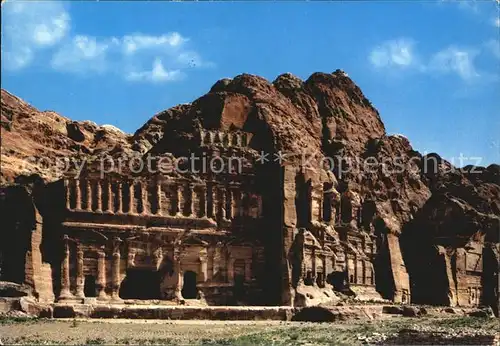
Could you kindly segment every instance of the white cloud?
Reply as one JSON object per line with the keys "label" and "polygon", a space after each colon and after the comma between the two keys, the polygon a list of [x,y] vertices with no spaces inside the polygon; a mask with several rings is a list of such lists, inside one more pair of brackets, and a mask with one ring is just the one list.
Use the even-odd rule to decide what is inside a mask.
{"label": "white cloud", "polygon": [[140,50],[155,49],[168,49],[172,47],[177,47],[188,41],[188,39],[184,38],[178,32],[174,32],[159,36],[155,36],[139,34],[130,35],[124,36],[121,40],[125,54],[133,54]]}
{"label": "white cloud", "polygon": [[70,17],[62,2],[19,2],[15,1],[13,2],[8,2],[2,5],[2,22],[3,26],[2,35],[2,56],[5,68],[14,70],[23,68],[29,65],[34,59],[37,51],[48,47],[53,46],[59,42],[68,34],[70,26]]}
{"label": "white cloud", "polygon": [[33,38],[36,43],[40,45],[52,45],[58,42],[65,36],[68,31],[70,18],[67,12],[62,12],[52,18],[46,23],[42,23],[37,25],[34,30],[34,34]]}
{"label": "white cloud", "polygon": [[[127,80],[159,83],[182,79],[185,69],[212,67],[211,63],[204,61],[189,43],[189,39],[176,32],[170,32],[159,35],[152,35],[140,33],[129,34],[119,37],[110,37],[98,38],[82,34],[69,36],[71,19],[67,9],[68,3],[52,1],[40,2],[24,2],[12,1],[2,6],[2,61],[4,67],[14,70],[25,68],[35,61],[47,61],[47,53],[51,54],[50,65],[55,71],[89,75],[93,73],[107,73],[116,75]],[[48,47],[54,48],[49,52]]]}
{"label": "white cloud", "polygon": [[[142,35],[129,35],[121,37],[104,38],[99,40],[93,37],[80,35],[75,37],[69,42],[64,43],[52,58],[52,67],[59,71],[80,73],[101,72],[107,72],[116,74],[129,81],[136,81],[160,83],[179,80],[184,75],[182,71],[186,69],[208,67],[214,66],[204,61],[198,53],[183,46],[189,40],[178,33],[169,33],[158,36]],[[147,69],[143,66],[152,66]]]}
{"label": "white cloud", "polygon": [[369,56],[370,63],[377,68],[398,67],[407,67],[413,64],[415,61],[413,50],[414,42],[408,39],[401,38],[399,39],[387,41],[372,50]]}
{"label": "white cloud", "polygon": [[62,71],[77,72],[95,71],[102,72],[107,68],[106,55],[109,47],[109,43],[99,42],[93,37],[80,35],[76,36],[70,41],[64,44],[53,56],[51,64],[54,69]]}
{"label": "white cloud", "polygon": [[153,63],[152,69],[138,72],[134,71],[127,74],[126,79],[130,81],[145,81],[157,83],[160,82],[179,80],[182,76],[181,70],[166,70],[160,58],[156,58]]}
{"label": "white cloud", "polygon": [[496,17],[498,18],[494,18],[492,22],[495,27],[500,28],[500,17]]}
{"label": "white cloud", "polygon": [[496,74],[478,68],[476,58],[481,55],[482,58],[485,53],[500,58],[500,42],[497,40],[491,40],[475,47],[460,47],[451,45],[426,57],[418,53],[413,40],[409,39],[396,39],[386,41],[372,50],[369,55],[369,61],[378,70],[400,70],[411,68],[411,71],[416,71],[422,73],[455,75],[466,81],[471,81],[480,78],[485,81],[490,81],[497,80]]}
{"label": "white cloud", "polygon": [[476,50],[466,49],[462,49],[452,46],[451,46],[434,54],[431,59],[429,65],[429,70],[445,73],[455,73],[463,79],[465,80],[469,80],[480,76],[475,66],[474,61],[479,52]]}

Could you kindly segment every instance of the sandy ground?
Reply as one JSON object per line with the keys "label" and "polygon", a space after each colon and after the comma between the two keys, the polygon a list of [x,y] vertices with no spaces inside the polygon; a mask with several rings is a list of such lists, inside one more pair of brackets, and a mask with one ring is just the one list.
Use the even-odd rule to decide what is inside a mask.
{"label": "sandy ground", "polygon": [[[72,320],[4,321],[0,326],[0,338],[4,344],[176,344],[211,344],[250,345],[263,344],[288,345],[292,344],[303,345],[324,345],[339,344],[352,345],[361,344],[366,336],[394,332],[408,327],[415,323],[432,327],[438,323],[430,319],[418,319],[406,318],[387,321],[353,321],[342,323],[315,323],[268,321],[210,321],[128,320],[115,319],[97,320]],[[495,319],[486,323],[476,322],[471,327],[482,328],[489,333],[494,333]],[[457,323],[453,322],[448,326],[454,331],[457,327]]]}

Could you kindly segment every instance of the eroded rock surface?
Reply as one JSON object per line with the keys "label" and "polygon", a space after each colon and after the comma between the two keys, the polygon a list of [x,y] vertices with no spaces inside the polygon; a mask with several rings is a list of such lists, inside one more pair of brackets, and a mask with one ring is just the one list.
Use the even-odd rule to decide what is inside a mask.
{"label": "eroded rock surface", "polygon": [[[455,168],[436,154],[423,156],[412,148],[405,136],[387,134],[378,111],[343,71],[313,74],[305,82],[290,74],[279,75],[273,83],[248,73],[216,82],[207,94],[191,102],[156,114],[130,137],[112,127],[72,121],[52,112],[40,112],[2,89],[2,177],[4,184],[17,180],[18,186],[3,187],[3,203],[10,204],[20,199],[35,222],[21,222],[23,212],[1,215],[8,228],[2,228],[2,246],[7,232],[18,231],[16,243],[22,253],[6,270],[8,277],[31,285],[39,299],[84,302],[89,296],[101,301],[125,302],[129,299],[153,299],[187,305],[283,305],[306,306],[338,302],[338,294],[353,297],[359,301],[391,301],[406,303],[470,306],[489,305],[498,315],[498,283],[500,204],[499,166]],[[189,171],[184,160],[180,171],[111,170],[103,176],[94,161],[77,176],[74,170],[56,175],[38,164],[28,163],[28,157],[96,159],[110,154],[113,158],[123,155],[139,155],[143,163],[154,154],[153,167],[165,159],[176,160],[182,157],[217,158],[227,166],[219,172],[204,171],[202,159]],[[21,176],[32,174],[40,176],[38,184]],[[226,165],[232,158],[239,158],[239,168]],[[33,268],[19,274],[15,268]],[[2,256],[13,252],[2,247]]]}

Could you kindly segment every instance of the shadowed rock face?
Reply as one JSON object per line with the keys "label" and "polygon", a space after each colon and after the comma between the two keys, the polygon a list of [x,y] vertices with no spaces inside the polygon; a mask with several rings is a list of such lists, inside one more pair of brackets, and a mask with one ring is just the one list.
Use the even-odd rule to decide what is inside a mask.
{"label": "shadowed rock face", "polygon": [[2,164],[0,182],[4,184],[14,182],[15,178],[21,175],[37,174],[47,181],[53,181],[58,179],[62,176],[54,168],[55,159],[69,158],[81,160],[104,151],[120,151],[129,149],[128,135],[110,125],[99,126],[89,121],[73,121],[52,111],[40,111],[3,89],[1,89],[1,123],[2,139],[1,158]]}
{"label": "shadowed rock face", "polygon": [[[209,131],[220,131],[231,134],[244,133],[249,144],[241,152],[255,158],[261,150],[272,155],[280,151],[288,154],[282,166],[270,164],[255,168],[256,185],[263,195],[266,227],[275,230],[268,240],[272,247],[268,254],[275,264],[268,277],[281,293],[284,303],[298,300],[303,275],[307,281],[315,280],[302,271],[302,265],[308,266],[309,257],[296,254],[318,242],[322,251],[334,251],[337,245],[345,248],[345,268],[333,271],[339,273],[349,272],[349,255],[357,261],[364,252],[354,255],[362,237],[372,237],[377,249],[366,263],[373,263],[376,290],[386,299],[448,305],[490,305],[498,312],[498,278],[500,203],[500,166],[472,167],[451,171],[452,166],[436,154],[424,157],[413,149],[405,136],[387,134],[379,114],[359,88],[342,70],[331,73],[314,73],[305,82],[288,73],[279,76],[271,83],[261,77],[245,74],[216,82],[208,93],[188,104],[179,105],[156,114],[131,136],[107,126],[101,126],[88,122],[73,122],[53,112],[40,112],[2,89],[2,182],[11,182],[23,175],[36,173],[49,183],[61,178],[39,164],[26,161],[29,156],[50,158],[65,157],[88,158],[103,154],[145,154],[185,156],[198,152]],[[333,163],[331,172],[319,164],[305,165],[303,154],[314,155],[316,162],[330,158]],[[303,245],[296,247],[298,228],[305,228]],[[320,237],[331,233],[332,244]],[[361,284],[356,273],[351,284]],[[364,283],[370,278],[364,274],[359,279]],[[334,214],[325,218],[325,209]],[[314,206],[316,196],[321,206]],[[320,273],[318,267],[311,272]]]}

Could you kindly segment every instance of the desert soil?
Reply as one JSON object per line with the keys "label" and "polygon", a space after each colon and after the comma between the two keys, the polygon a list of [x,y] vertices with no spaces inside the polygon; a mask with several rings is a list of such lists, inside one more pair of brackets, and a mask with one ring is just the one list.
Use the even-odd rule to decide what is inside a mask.
{"label": "desert soil", "polygon": [[354,321],[331,323],[316,323],[265,321],[179,321],[157,320],[86,320],[6,319],[0,320],[0,338],[3,344],[178,344],[274,345],[355,345],[380,343],[409,344],[493,344],[489,340],[499,333],[498,319],[466,318],[395,318],[373,321]]}

